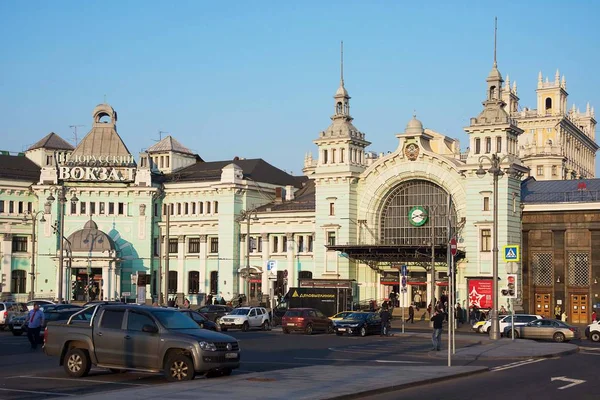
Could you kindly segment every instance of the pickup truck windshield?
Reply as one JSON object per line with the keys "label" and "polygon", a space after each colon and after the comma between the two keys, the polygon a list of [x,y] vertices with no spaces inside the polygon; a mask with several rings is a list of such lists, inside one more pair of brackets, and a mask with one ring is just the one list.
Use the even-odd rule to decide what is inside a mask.
{"label": "pickup truck windshield", "polygon": [[165,328],[177,330],[178,329],[199,329],[198,325],[191,319],[187,316],[182,313],[177,311],[167,310],[159,310],[155,311],[152,311],[152,313],[160,322]]}

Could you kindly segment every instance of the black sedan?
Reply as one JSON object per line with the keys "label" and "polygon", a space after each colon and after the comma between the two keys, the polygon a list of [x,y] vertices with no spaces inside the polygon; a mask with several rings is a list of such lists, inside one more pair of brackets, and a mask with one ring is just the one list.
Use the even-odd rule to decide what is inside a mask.
{"label": "black sedan", "polygon": [[209,320],[201,314],[195,311],[188,309],[179,309],[179,311],[190,317],[193,321],[197,323],[199,327],[205,329],[215,331],[220,331],[220,326],[214,322]]}
{"label": "black sedan", "polygon": [[357,334],[364,337],[369,334],[381,334],[381,319],[378,313],[372,312],[357,312],[349,315],[342,320],[336,322],[335,329],[336,334],[341,335],[345,334],[352,335]]}
{"label": "black sedan", "polygon": [[196,310],[196,311],[200,313],[210,320],[216,322],[221,317],[231,312],[233,308],[225,305],[206,305]]}

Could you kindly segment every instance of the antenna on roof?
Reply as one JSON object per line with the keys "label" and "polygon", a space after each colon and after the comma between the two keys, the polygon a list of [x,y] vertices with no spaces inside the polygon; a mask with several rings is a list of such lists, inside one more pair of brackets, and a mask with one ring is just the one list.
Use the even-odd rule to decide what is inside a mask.
{"label": "antenna on roof", "polygon": [[162,135],[163,133],[167,133],[167,134],[170,132],[166,131],[159,130],[158,132],[159,136],[159,139],[153,141],[158,142],[162,141]]}
{"label": "antenna on roof", "polygon": [[494,62],[493,66],[496,67],[497,67],[496,51],[497,49],[497,17],[495,17],[495,21],[494,40]]}
{"label": "antenna on roof", "polygon": [[73,139],[71,139],[72,143],[73,141],[76,148],[78,144],[78,135],[77,128],[79,127],[83,127],[86,125],[69,125],[69,127],[73,129]]}

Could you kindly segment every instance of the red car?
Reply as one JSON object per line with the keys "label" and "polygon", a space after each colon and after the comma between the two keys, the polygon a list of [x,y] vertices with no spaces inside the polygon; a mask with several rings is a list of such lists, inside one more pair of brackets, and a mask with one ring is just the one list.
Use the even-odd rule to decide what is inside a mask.
{"label": "red car", "polygon": [[311,308],[293,308],[288,310],[282,318],[281,325],[284,334],[288,334],[292,331],[301,331],[309,335],[316,331],[321,331],[327,333],[333,333],[333,322],[319,310]]}

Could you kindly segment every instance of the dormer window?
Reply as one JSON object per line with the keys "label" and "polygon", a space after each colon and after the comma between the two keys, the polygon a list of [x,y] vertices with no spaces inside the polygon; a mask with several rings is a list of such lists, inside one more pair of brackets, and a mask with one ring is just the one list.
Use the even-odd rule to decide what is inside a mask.
{"label": "dormer window", "polygon": [[342,102],[338,102],[336,105],[336,114],[338,115],[342,114],[343,107]]}
{"label": "dormer window", "polygon": [[497,90],[496,86],[491,86],[489,90],[489,98],[490,100],[494,100],[497,99],[497,93],[496,95]]}

